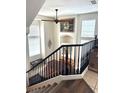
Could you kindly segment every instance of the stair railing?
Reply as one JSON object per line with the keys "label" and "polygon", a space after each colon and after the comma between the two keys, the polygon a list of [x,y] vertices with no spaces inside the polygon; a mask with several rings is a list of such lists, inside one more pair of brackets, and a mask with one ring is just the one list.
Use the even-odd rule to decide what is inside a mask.
{"label": "stair railing", "polygon": [[62,45],[57,49],[54,51],[40,62],[36,65],[26,72],[28,79],[29,83],[28,85],[30,86],[41,82],[57,76],[60,75],[71,75],[78,74],[82,73],[89,63],[89,57],[90,51],[94,48],[95,40],[93,40],[86,43],[82,44],[74,44],[66,45]]}

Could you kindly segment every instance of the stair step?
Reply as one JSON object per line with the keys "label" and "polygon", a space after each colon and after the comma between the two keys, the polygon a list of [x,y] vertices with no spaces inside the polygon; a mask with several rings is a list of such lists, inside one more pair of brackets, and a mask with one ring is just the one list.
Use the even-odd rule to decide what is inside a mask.
{"label": "stair step", "polygon": [[41,91],[40,92],[40,93],[44,93],[44,91],[48,89],[51,85],[50,84],[48,85]]}
{"label": "stair step", "polygon": [[48,84],[50,85],[44,86],[42,88],[38,88],[34,90],[29,92],[30,93],[95,93],[93,91],[85,81],[86,80],[80,79],[76,80],[65,80],[63,81],[59,84],[55,83],[52,85]]}
{"label": "stair step", "polygon": [[38,90],[32,92],[32,93],[36,93],[40,92],[40,89],[36,89]]}
{"label": "stair step", "polygon": [[36,93],[42,93],[42,91],[47,87],[43,86],[40,90],[40,91]]}
{"label": "stair step", "polygon": [[26,93],[38,93],[41,89],[38,88],[38,89],[33,90]]}
{"label": "stair step", "polygon": [[49,92],[57,86],[57,83],[55,83],[52,85],[43,92],[44,93],[51,93]]}
{"label": "stair step", "polygon": [[54,87],[56,88],[54,88],[47,93],[56,93],[54,92],[58,91],[59,88],[61,88],[65,81],[64,81],[60,83],[56,86]]}

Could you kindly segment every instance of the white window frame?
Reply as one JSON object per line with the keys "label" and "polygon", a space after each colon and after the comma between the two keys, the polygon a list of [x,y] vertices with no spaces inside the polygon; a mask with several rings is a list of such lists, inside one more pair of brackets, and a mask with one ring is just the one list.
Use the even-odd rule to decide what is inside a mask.
{"label": "white window frame", "polygon": [[[81,27],[81,36],[79,37],[88,38],[94,38],[95,36],[96,23],[96,19],[91,19],[87,20],[82,20]],[[94,35],[92,36],[82,36],[83,30],[83,26],[82,25],[83,21],[95,21],[94,30]]]}
{"label": "white window frame", "polygon": [[[33,22],[38,21],[39,27],[39,34],[40,42],[39,40],[40,46],[40,54],[39,54],[32,56],[29,55],[29,62],[35,61],[36,60],[42,57],[42,53],[41,44],[41,26],[40,28],[41,24],[39,20],[33,20],[35,21]],[[29,46],[29,43],[28,41],[28,45]],[[30,48],[28,47],[28,49]],[[32,22],[32,24],[33,24],[33,23]],[[29,31],[29,33],[30,33],[30,32]],[[29,51],[30,53],[30,50]]]}
{"label": "white window frame", "polygon": [[[82,43],[89,42],[89,41],[94,39],[95,37],[96,27],[97,21],[94,17],[93,19],[87,19],[81,20],[81,28],[80,39],[81,44]],[[95,25],[94,32],[94,36],[92,37],[90,37],[88,36],[89,37],[81,36],[82,34],[82,28],[83,30],[82,26],[82,22],[85,21],[90,21],[91,20],[95,20]],[[83,39],[85,41],[81,42]]]}

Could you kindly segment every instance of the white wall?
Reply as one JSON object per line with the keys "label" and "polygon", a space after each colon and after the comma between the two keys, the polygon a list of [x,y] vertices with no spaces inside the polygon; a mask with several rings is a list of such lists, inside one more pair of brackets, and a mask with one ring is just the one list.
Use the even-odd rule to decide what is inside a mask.
{"label": "white wall", "polygon": [[[55,43],[54,37],[54,35],[55,31],[54,33],[55,29],[54,30],[55,26],[54,27],[55,23],[51,22],[44,22],[44,26],[45,36],[45,56],[46,56],[53,52],[54,50],[54,41]],[[51,42],[51,47],[49,49],[48,45],[49,39]]]}
{"label": "white wall", "polygon": [[[41,27],[42,25],[43,29],[41,29],[41,38],[43,38],[42,43],[43,46],[41,46],[42,50],[42,58],[46,57],[48,55],[53,51],[59,47],[60,45],[60,37],[66,35],[68,35],[72,37],[73,38],[73,42],[71,43],[80,43],[80,39],[81,27],[81,23],[82,21],[80,20],[95,19],[97,20],[96,23],[96,28],[95,33],[97,34],[98,32],[98,13],[96,12],[93,13],[90,13],[77,15],[63,16],[59,17],[59,19],[71,18],[75,18],[75,25],[74,32],[70,33],[60,32],[60,26],[59,22],[58,24],[55,24],[55,22],[41,22]],[[41,16],[37,16],[36,19],[39,20],[44,19],[53,20],[53,18],[49,17]],[[51,49],[48,48],[48,41],[51,40],[52,44]],[[43,31],[45,32],[42,32]]]}
{"label": "white wall", "polygon": [[30,68],[29,58],[28,45],[28,40],[27,36],[29,32],[29,27],[34,19],[38,13],[43,4],[44,4],[45,0],[26,0],[26,70],[29,70]]}
{"label": "white wall", "polygon": [[[51,52],[54,51],[54,31],[55,31],[55,25],[56,25],[54,22],[43,22],[43,21],[41,21],[42,19],[46,19],[46,20],[53,20],[53,18],[50,17],[45,17],[45,16],[39,16],[40,15],[36,16],[35,20],[38,20],[40,22],[40,36],[41,36],[41,42],[40,43],[41,43],[41,54],[40,55],[35,55],[36,56],[28,57],[27,60],[29,60],[28,64],[29,63],[29,65],[30,65],[30,62],[39,59],[39,58],[44,58],[49,55]],[[51,44],[51,48],[49,50],[48,43],[50,39],[52,44]],[[29,53],[27,53],[27,52],[30,52],[28,51],[28,44],[27,44],[27,52],[26,52],[28,56],[29,56]],[[28,66],[29,68],[30,66]],[[28,40],[28,39],[27,39]],[[27,42],[28,43],[28,42]]]}
{"label": "white wall", "polygon": [[[56,32],[55,28],[56,26],[55,22],[41,21],[41,39],[45,39],[43,40],[42,41],[42,48],[41,46],[42,50],[42,56],[43,58],[47,56],[52,52],[55,50],[54,44],[55,45],[54,35]],[[36,19],[41,20],[43,19],[48,20],[53,20],[55,19],[51,17],[47,17],[38,15],[36,18]],[[48,43],[50,39],[51,41],[52,45],[51,43],[51,47],[49,50]]]}
{"label": "white wall", "polygon": [[30,67],[29,56],[29,50],[28,47],[29,49],[28,44],[28,37],[29,29],[30,28],[26,27],[26,71],[28,71]]}
{"label": "white wall", "polygon": [[92,12],[94,13],[81,14],[77,15],[63,16],[59,17],[59,19],[74,18],[75,18],[75,21],[74,32],[69,32],[71,33],[67,32],[60,32],[60,26],[59,22],[56,28],[56,34],[55,35],[57,36],[54,36],[54,39],[58,41],[55,43],[58,43],[54,45],[57,47],[61,46],[60,45],[60,37],[66,35],[71,36],[73,38],[73,42],[70,43],[80,43],[80,39],[81,29],[82,20],[96,19],[96,25],[95,34],[99,33],[98,32],[98,12]]}
{"label": "white wall", "polygon": [[[59,19],[74,18],[75,18],[74,30],[75,31],[70,33],[64,32],[60,32],[60,23],[56,24],[55,22],[41,22],[41,27],[42,25],[44,30],[43,34],[41,29],[41,35],[44,39],[45,40],[41,43],[44,44],[45,42],[44,48],[42,45],[42,56],[43,58],[50,54],[50,53],[56,49],[60,46],[60,37],[66,35],[71,36],[73,39],[71,43],[80,43],[81,26],[81,24],[82,21],[80,20],[95,19],[96,19],[96,27],[95,32],[97,35],[98,31],[98,13],[96,12],[92,13],[90,13],[77,15],[63,16],[59,17]],[[35,19],[39,20],[44,19],[49,20],[53,20],[53,18],[51,17],[40,16],[38,15]],[[51,49],[48,48],[48,41],[51,40],[52,44]]]}
{"label": "white wall", "polygon": [[34,19],[37,15],[43,4],[44,4],[45,0],[26,0],[26,27],[29,27]]}

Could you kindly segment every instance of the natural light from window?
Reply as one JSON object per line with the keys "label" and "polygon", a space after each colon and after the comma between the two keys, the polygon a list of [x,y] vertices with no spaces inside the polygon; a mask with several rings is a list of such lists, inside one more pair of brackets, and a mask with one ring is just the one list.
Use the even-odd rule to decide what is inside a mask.
{"label": "natural light from window", "polygon": [[30,57],[33,56],[40,54],[40,30],[39,23],[40,22],[36,21],[30,26],[30,32],[28,36],[29,48],[29,55]]}
{"label": "natural light from window", "polygon": [[96,20],[94,19],[92,20],[83,20],[82,22],[82,26],[81,37],[94,37],[95,35],[95,26]]}

